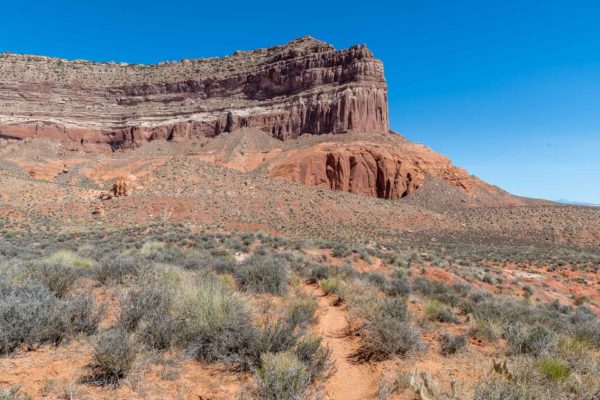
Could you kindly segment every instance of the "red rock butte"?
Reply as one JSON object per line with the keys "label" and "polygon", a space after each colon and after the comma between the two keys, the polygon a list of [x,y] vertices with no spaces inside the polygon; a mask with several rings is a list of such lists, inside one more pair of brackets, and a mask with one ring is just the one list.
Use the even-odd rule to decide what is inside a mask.
{"label": "red rock butte", "polygon": [[171,140],[178,138],[210,137],[244,128],[267,132],[276,138],[284,140],[308,134],[359,132],[387,132],[389,128],[386,85],[382,65],[364,45],[338,51],[328,44],[309,37],[302,37],[285,45],[250,51],[238,51],[229,57],[165,62],[154,65],[131,65],[123,63],[101,63],[5,53],[0,56],[0,140],[16,140],[34,137],[77,143],[89,151],[132,147],[156,139]]}
{"label": "red rock butte", "polygon": [[[470,175],[427,147],[409,142],[389,130],[387,90],[382,63],[362,44],[338,51],[330,45],[309,37],[304,37],[280,46],[249,51],[237,51],[229,57],[165,62],[154,65],[131,65],[123,63],[102,63],[6,53],[0,55],[0,145],[31,138],[51,140],[64,144],[70,149],[97,152],[134,148],[151,141],[159,140],[191,143],[200,138],[223,138],[227,140],[254,140],[253,132],[276,138],[267,148],[255,149],[254,154],[227,154],[229,148],[237,149],[238,145],[207,139],[221,145],[209,154],[200,150],[196,155],[214,161],[230,159],[227,166],[247,170],[260,169],[269,176],[304,184],[394,200],[404,197],[422,188],[428,175],[470,197],[459,202],[474,205],[520,205],[523,201]],[[304,135],[319,141],[294,140]],[[235,133],[236,139],[223,134]],[[281,147],[285,143],[295,146]]]}

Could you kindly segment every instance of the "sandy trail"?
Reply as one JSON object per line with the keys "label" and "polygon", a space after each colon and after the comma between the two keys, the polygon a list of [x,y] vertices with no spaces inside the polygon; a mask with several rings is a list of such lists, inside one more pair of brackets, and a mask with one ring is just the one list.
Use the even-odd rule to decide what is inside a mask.
{"label": "sandy trail", "polygon": [[349,360],[349,356],[354,352],[358,344],[355,338],[344,335],[348,324],[347,317],[348,312],[345,306],[334,306],[332,296],[324,296],[323,291],[318,286],[305,285],[305,291],[316,297],[319,304],[319,319],[316,325],[316,333],[322,336],[324,344],[331,349],[336,368],[335,374],[325,383],[326,399],[335,400],[356,400],[375,399],[380,376],[380,372],[376,365],[366,364],[356,364]]}

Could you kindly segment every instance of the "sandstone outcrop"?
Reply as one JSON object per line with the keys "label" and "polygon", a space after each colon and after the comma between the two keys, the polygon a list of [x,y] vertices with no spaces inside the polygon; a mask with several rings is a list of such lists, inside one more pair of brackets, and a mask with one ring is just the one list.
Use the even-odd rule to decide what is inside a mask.
{"label": "sandstone outcrop", "polygon": [[111,188],[109,192],[111,196],[116,197],[128,196],[128,186],[126,182],[124,177],[120,176],[119,176]]}
{"label": "sandstone outcrop", "polygon": [[470,175],[463,169],[456,167],[445,157],[424,146],[409,142],[377,144],[370,142],[359,141],[348,143],[320,143],[314,146],[291,151],[284,157],[270,165],[268,175],[307,185],[339,190],[387,199],[399,199],[417,190],[423,183],[426,175],[441,178],[466,192],[482,187],[490,187],[477,178]]}
{"label": "sandstone outcrop", "polygon": [[229,57],[169,62],[152,65],[134,65],[67,60],[5,53],[0,56],[0,139],[17,140],[32,137],[52,139],[81,146],[91,151],[109,148],[128,148],[154,139],[173,140],[206,136],[211,137],[243,128],[249,128],[264,131],[279,139],[295,138],[304,133],[313,134],[356,132],[386,132],[388,128],[387,88],[382,65],[364,45],[338,51],[328,44],[305,36],[282,46],[250,51],[240,51]]}

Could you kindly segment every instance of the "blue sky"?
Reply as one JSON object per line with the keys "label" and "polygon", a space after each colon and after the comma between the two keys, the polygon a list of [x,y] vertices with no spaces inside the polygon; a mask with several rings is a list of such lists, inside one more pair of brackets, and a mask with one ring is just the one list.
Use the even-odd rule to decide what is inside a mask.
{"label": "blue sky", "polygon": [[4,2],[0,27],[0,51],[39,54],[68,58],[149,63],[165,60],[227,55],[238,49],[249,49],[280,44],[304,35],[311,35],[341,48],[364,42],[384,62],[389,89],[391,128],[412,140],[429,145],[472,173],[515,194],[533,197],[600,203],[600,4],[596,1],[512,1],[343,1],[257,2],[172,0],[167,2],[112,0],[94,1],[57,0],[51,1]]}

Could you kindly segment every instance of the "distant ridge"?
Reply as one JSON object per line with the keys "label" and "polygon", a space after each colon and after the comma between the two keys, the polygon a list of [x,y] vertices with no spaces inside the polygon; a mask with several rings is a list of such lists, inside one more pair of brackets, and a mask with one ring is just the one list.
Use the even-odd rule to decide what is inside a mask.
{"label": "distant ridge", "polygon": [[600,207],[600,204],[589,203],[583,202],[573,201],[565,199],[560,199],[555,202],[557,202],[562,204],[575,205],[585,206],[596,207]]}

